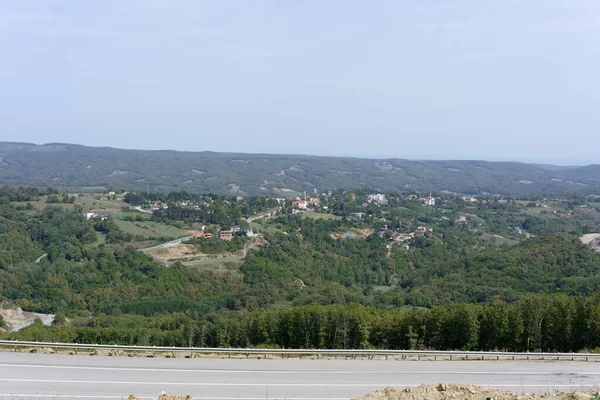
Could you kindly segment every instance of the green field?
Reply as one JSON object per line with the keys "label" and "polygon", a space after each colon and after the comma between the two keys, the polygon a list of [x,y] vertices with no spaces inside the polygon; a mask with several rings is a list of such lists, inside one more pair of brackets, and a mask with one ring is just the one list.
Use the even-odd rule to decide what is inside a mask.
{"label": "green field", "polygon": [[47,196],[41,196],[39,201],[23,202],[13,202],[17,206],[25,206],[29,203],[31,203],[35,209],[40,210],[44,209],[48,205],[63,207],[69,209],[73,209],[77,205],[81,206],[84,211],[93,211],[99,214],[121,212],[122,207],[126,205],[124,202],[116,200],[99,200],[88,196],[82,197],[76,197],[75,203],[46,203]]}
{"label": "green field", "polygon": [[274,224],[266,222],[262,225],[256,222],[252,222],[249,224],[251,229],[256,233],[259,232],[261,233],[274,234],[283,232]]}
{"label": "green field", "polygon": [[126,205],[124,202],[116,200],[100,200],[90,197],[77,197],[75,203],[81,205],[84,211],[90,210],[100,214],[105,213],[113,213],[121,211],[122,207]]}
{"label": "green field", "polygon": [[337,220],[342,219],[342,217],[327,213],[323,213],[311,211],[306,211],[301,214],[303,217],[319,219],[332,220]]}
{"label": "green field", "polygon": [[200,269],[221,270],[236,270],[238,266],[242,263],[240,256],[234,255],[229,255],[227,256],[218,258],[216,257],[208,257],[192,261],[184,262],[182,263],[186,266]]}
{"label": "green field", "polygon": [[151,238],[162,237],[171,237],[176,238],[186,236],[186,232],[183,230],[172,226],[150,221],[140,222],[134,222],[115,220],[116,223],[124,232]]}
{"label": "green field", "polygon": [[518,243],[518,241],[511,239],[503,237],[499,237],[495,235],[485,234],[483,236],[484,239],[488,240],[498,246],[504,245],[505,244],[510,246],[514,245]]}

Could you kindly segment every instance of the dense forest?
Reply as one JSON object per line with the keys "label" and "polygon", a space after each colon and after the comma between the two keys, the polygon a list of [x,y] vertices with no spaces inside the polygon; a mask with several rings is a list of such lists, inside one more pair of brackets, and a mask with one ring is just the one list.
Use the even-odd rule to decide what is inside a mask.
{"label": "dense forest", "polygon": [[[487,200],[471,205],[449,197],[437,208],[426,207],[389,193],[389,203],[377,207],[364,201],[366,192],[334,192],[319,205],[331,214],[298,212],[289,201],[274,216],[254,223],[261,232],[260,246],[249,249],[238,268],[228,271],[194,268],[175,262],[166,267],[130,245],[137,237],[120,229],[115,216],[87,219],[77,205],[46,204],[41,210],[27,205],[41,196],[63,196],[57,191],[7,187],[0,189],[0,298],[29,311],[53,313],[58,317],[52,327],[36,325],[2,337],[42,340],[136,344],[174,345],[368,348],[504,349],[513,350],[576,351],[600,347],[600,277],[600,256],[576,236],[597,226],[594,208],[578,208],[573,199],[534,213],[528,202]],[[191,195],[193,201],[228,210],[241,218],[243,203],[254,204],[253,213],[276,205],[267,198],[241,199]],[[241,237],[227,243],[214,239],[189,242],[201,252],[237,251],[248,243]],[[421,224],[428,226],[427,234],[410,236],[409,246],[395,240]],[[182,194],[152,198],[140,197],[139,203],[179,201]],[[164,212],[148,218],[169,222],[186,216]],[[534,230],[539,235],[525,239],[512,226]],[[501,245],[489,240],[490,232],[503,233],[505,241]],[[471,224],[455,222],[460,213],[470,213]],[[197,216],[198,221],[210,224],[208,213]],[[365,215],[361,219],[349,218],[360,208]]]}

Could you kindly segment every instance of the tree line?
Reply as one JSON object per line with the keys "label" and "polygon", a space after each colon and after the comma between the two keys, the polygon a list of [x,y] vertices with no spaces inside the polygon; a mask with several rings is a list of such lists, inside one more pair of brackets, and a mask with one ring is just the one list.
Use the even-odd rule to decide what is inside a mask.
{"label": "tree line", "polygon": [[543,296],[530,296],[515,304],[500,303],[488,305],[458,304],[412,309],[377,308],[355,304],[322,306],[315,304],[284,309],[252,312],[234,312],[203,315],[181,312],[150,317],[135,315],[101,315],[92,318],[83,326],[45,327],[38,324],[17,333],[5,334],[5,338],[13,339],[133,345],[222,347],[242,347],[357,349],[377,348],[382,349],[408,349],[571,352],[600,351],[600,293],[593,297]]}

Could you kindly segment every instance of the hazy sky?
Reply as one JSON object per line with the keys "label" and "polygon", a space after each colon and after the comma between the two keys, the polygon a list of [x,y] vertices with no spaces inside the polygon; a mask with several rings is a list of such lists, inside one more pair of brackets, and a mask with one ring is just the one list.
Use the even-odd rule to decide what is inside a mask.
{"label": "hazy sky", "polygon": [[511,160],[564,163],[600,163],[600,0],[507,0],[495,1],[467,0],[353,1],[349,0],[213,1],[139,0],[50,1],[0,0],[0,141],[61,142],[128,148],[287,153],[383,157]]}

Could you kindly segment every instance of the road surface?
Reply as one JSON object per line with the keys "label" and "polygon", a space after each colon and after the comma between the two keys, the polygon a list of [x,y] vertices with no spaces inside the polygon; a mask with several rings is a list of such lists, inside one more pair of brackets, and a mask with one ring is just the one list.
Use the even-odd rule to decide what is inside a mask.
{"label": "road surface", "polygon": [[276,399],[299,400],[342,400],[362,395],[384,387],[394,386],[399,388],[427,383],[451,382],[477,384],[523,392],[590,390],[600,384],[600,364],[592,362],[440,361],[326,360],[297,360],[174,359],[54,355],[0,352],[0,399],[72,398],[79,399],[119,399],[133,393],[145,399],[154,398],[162,391],[191,395],[198,400],[272,400]]}
{"label": "road surface", "polygon": [[35,260],[35,263],[39,263],[42,259],[48,256],[48,255],[49,254],[45,253],[43,254]]}
{"label": "road surface", "polygon": [[171,241],[158,245],[148,248],[140,249],[138,250],[143,252],[161,249],[164,248],[174,247],[179,245],[184,241],[190,240],[194,237],[192,235],[184,237]]}

